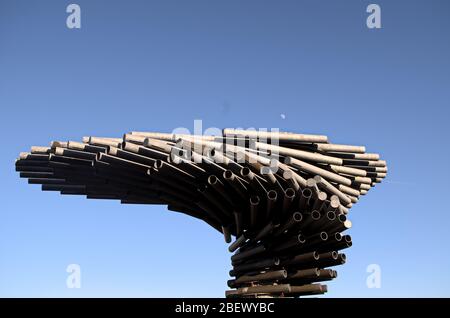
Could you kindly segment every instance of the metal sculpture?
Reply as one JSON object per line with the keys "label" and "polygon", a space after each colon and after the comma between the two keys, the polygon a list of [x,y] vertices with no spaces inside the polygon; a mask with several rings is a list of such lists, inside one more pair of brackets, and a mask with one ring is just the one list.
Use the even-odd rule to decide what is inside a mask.
{"label": "metal sculpture", "polygon": [[365,147],[329,143],[327,136],[277,132],[225,129],[221,136],[201,136],[146,132],[132,132],[120,138],[83,137],[82,142],[52,141],[50,147],[32,147],[31,152],[21,153],[15,168],[31,184],[41,184],[44,191],[56,191],[68,195],[84,195],[92,199],[115,199],[127,204],[156,204],[167,205],[169,210],[183,213],[202,220],[224,235],[225,241],[230,244],[232,268],[226,297],[294,297],[326,293],[327,286],[320,283],[336,278],[337,272],[329,267],[344,264],[346,257],[342,250],[352,245],[351,236],[343,233],[352,226],[348,218],[349,208],[387,175],[386,162],[380,159],[378,154],[365,152]]}

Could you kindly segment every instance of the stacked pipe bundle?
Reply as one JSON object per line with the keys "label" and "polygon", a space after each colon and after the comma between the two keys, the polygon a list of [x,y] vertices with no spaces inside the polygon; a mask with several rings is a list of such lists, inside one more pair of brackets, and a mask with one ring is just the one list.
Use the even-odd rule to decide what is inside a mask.
{"label": "stacked pipe bundle", "polygon": [[211,136],[174,134],[150,132],[131,132],[120,138],[84,137],[82,141],[52,141],[49,147],[32,147],[30,152],[22,153],[16,163],[16,170],[31,184],[41,184],[44,191],[56,191],[66,195],[84,195],[92,199],[114,199],[126,204],[153,204],[168,205],[168,210],[186,214],[204,221],[223,234],[232,255],[232,268],[228,285],[231,289],[225,292],[227,297],[293,297],[326,293],[328,287],[321,283],[336,278],[337,272],[330,267],[345,263],[346,257],[342,250],[352,245],[351,237],[344,232],[352,226],[347,213],[357,201],[386,176],[387,171],[386,162],[377,154],[365,152],[365,147],[329,143],[327,136],[248,130],[224,129],[221,135]]}

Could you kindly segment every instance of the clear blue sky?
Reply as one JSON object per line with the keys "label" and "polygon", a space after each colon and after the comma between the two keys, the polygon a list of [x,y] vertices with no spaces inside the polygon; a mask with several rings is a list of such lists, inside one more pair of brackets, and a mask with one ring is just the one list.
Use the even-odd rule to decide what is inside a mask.
{"label": "clear blue sky", "polygon": [[[175,214],[157,206],[124,206],[112,201],[97,201],[40,191],[39,186],[29,186],[14,170],[14,158],[32,145],[47,145],[52,140],[77,140],[86,135],[117,136],[132,130],[170,131],[179,126],[192,129],[194,119],[202,119],[204,127],[277,127],[284,130],[328,135],[335,143],[365,144],[369,152],[379,152],[389,165],[389,177],[351,209],[353,247],[347,250],[348,263],[338,269],[339,277],[329,285],[328,297],[450,296],[449,212],[448,195],[449,191],[450,5],[448,1],[376,1],[382,8],[382,30],[369,30],[365,25],[367,1],[193,1],[73,1],[81,6],[82,29],[73,31],[66,27],[68,1],[0,1],[0,105],[1,109],[0,296],[104,296],[223,297],[230,267],[229,254],[221,236],[207,225],[186,216]],[[380,264],[382,271],[381,289],[367,289],[366,284],[366,266],[373,263]],[[72,263],[81,265],[81,289],[66,288],[66,266]]]}

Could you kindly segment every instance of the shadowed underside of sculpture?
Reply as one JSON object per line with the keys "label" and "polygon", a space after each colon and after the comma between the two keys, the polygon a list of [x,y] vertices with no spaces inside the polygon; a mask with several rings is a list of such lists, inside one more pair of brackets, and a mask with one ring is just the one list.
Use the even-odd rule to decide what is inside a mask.
{"label": "shadowed underside of sculpture", "polygon": [[352,245],[351,236],[343,233],[352,226],[347,214],[353,204],[386,176],[387,171],[386,162],[380,159],[378,154],[365,152],[365,147],[329,143],[327,136],[276,132],[224,129],[221,136],[201,136],[146,132],[132,132],[119,138],[84,137],[82,142],[68,141],[52,141],[50,147],[32,147],[30,152],[21,153],[15,168],[31,184],[41,184],[44,191],[56,191],[68,195],[84,195],[93,199],[115,199],[128,204],[156,204],[167,205],[169,210],[186,214],[204,221],[223,234],[232,255],[232,268],[228,285],[231,289],[225,292],[227,297],[294,297],[326,293],[328,287],[320,282],[334,279],[338,273],[329,267],[345,264],[346,256],[340,251]]}

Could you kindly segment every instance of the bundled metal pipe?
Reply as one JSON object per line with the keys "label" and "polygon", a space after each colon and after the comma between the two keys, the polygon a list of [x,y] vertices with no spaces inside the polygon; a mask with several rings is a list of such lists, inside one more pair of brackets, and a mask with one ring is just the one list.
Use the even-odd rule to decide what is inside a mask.
{"label": "bundled metal pipe", "polygon": [[337,271],[325,267],[343,265],[346,261],[345,254],[338,252],[353,245],[351,237],[342,233],[352,227],[348,211],[372,188],[384,179],[388,170],[386,163],[378,154],[366,153],[365,147],[330,143],[326,136],[226,128],[218,136],[199,136],[154,132],[133,132],[124,134],[122,138],[84,136],[81,141],[52,141],[49,146],[33,146],[29,152],[21,152],[14,169],[31,184],[40,184],[43,191],[55,191],[69,195],[83,195],[91,199],[113,199],[125,204],[166,204],[169,210],[200,219],[222,234],[229,247],[233,267],[228,285],[232,289],[226,292],[226,297],[296,297],[326,293],[327,286],[315,283],[336,278]]}
{"label": "bundled metal pipe", "polygon": [[270,271],[259,274],[253,275],[248,275],[240,276],[239,278],[230,280],[228,282],[228,286],[232,288],[234,288],[239,285],[247,283],[255,282],[259,282],[276,281],[281,280],[287,278],[287,274],[286,270],[276,270],[274,271]]}

